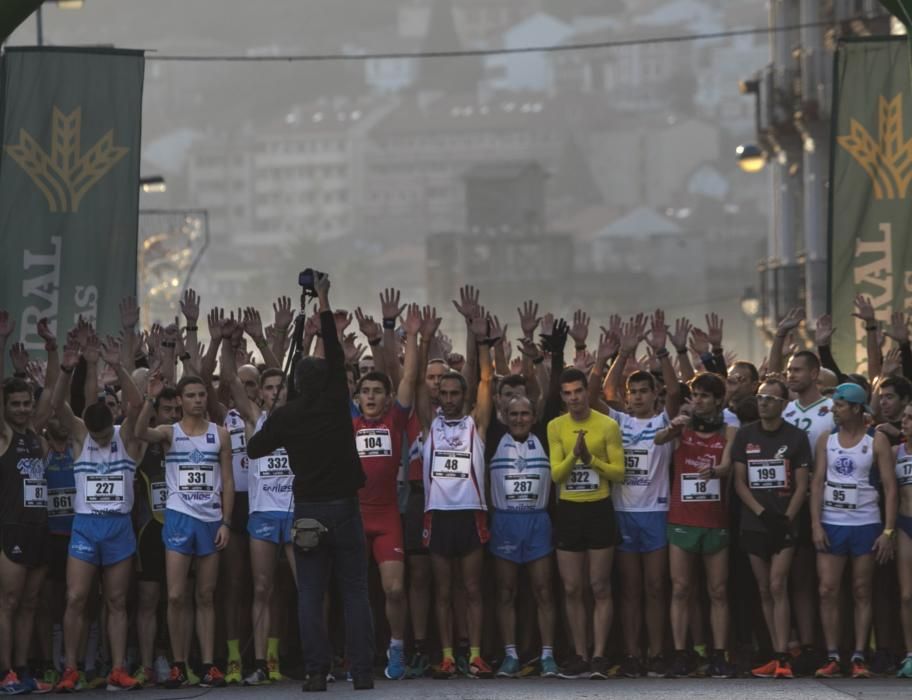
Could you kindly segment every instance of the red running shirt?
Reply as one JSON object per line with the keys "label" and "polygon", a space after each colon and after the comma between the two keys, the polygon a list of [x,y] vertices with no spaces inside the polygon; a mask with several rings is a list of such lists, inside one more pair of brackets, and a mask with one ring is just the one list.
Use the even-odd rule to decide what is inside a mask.
{"label": "red running shirt", "polygon": [[727,440],[722,432],[704,436],[690,430],[683,430],[673,457],[674,472],[671,483],[671,497],[668,518],[669,524],[708,528],[728,528],[729,522],[726,493],[727,482],[719,478],[706,480],[697,478],[700,469],[711,466],[719,466]]}
{"label": "red running shirt", "polygon": [[366,478],[366,484],[359,491],[360,505],[398,508],[397,489],[397,480],[402,458],[403,437],[410,410],[395,403],[381,418],[373,420],[360,416],[352,418],[356,446]]}

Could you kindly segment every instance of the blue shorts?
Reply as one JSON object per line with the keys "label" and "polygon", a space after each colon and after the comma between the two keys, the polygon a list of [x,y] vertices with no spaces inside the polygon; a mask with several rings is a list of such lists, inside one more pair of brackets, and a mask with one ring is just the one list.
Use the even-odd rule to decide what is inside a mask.
{"label": "blue shorts", "polygon": [[495,557],[519,564],[532,562],[548,555],[553,551],[551,522],[547,512],[517,512],[493,511],[490,532],[489,550]]}
{"label": "blue shorts", "polygon": [[829,541],[829,548],[826,553],[839,556],[845,556],[858,557],[871,554],[874,543],[883,531],[882,523],[854,526],[848,526],[823,523],[822,525]]}
{"label": "blue shorts", "polygon": [[247,527],[247,532],[252,538],[270,542],[279,545],[292,542],[291,532],[294,519],[293,513],[285,511],[250,512]]}
{"label": "blue shorts", "polygon": [[903,515],[897,514],[896,519],[896,526],[905,533],[908,537],[912,538],[912,517]]}
{"label": "blue shorts", "polygon": [[621,542],[618,547],[618,552],[645,554],[667,547],[667,511],[641,512],[614,511],[621,537]]}
{"label": "blue shorts", "polygon": [[136,551],[136,541],[130,514],[75,514],[68,549],[69,556],[102,567],[114,565],[133,556]]}
{"label": "blue shorts", "polygon": [[207,556],[216,552],[215,540],[222,521],[206,522],[174,510],[166,509],[164,526],[162,532],[162,537],[166,550],[186,555]]}

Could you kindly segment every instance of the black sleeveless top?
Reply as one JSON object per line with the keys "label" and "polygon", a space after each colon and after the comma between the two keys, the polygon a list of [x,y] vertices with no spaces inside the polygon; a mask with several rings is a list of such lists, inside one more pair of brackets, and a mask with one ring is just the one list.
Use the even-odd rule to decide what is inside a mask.
{"label": "black sleeveless top", "polygon": [[23,433],[12,431],[12,438],[8,449],[0,458],[0,520],[4,523],[22,523],[43,525],[47,523],[47,491],[45,479],[45,461],[41,442],[36,433],[30,429]]}

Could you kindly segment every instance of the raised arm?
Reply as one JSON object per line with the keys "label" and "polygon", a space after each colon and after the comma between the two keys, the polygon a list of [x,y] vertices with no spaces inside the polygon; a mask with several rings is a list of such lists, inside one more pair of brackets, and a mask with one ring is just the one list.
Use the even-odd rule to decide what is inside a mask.
{"label": "raised arm", "polygon": [[136,352],[136,327],[139,321],[139,309],[137,305],[135,297],[127,296],[120,301],[120,308],[121,323],[124,339],[123,348],[124,356],[122,362],[129,373],[136,369],[135,360]]}
{"label": "raised arm", "polygon": [[663,310],[657,309],[653,316],[651,330],[646,340],[659,362],[666,393],[665,409],[669,419],[677,415],[681,404],[681,395],[680,386],[666,346],[668,331]]}
{"label": "raised arm", "polygon": [[[902,375],[909,379],[912,375],[912,346],[910,346],[909,321],[908,317],[903,312],[899,311],[891,313],[891,325],[883,332],[886,336],[892,339],[897,343],[901,361]],[[883,370],[881,374],[886,374]]]}
{"label": "raised arm", "polygon": [[79,362],[79,346],[74,340],[70,340],[64,348],[61,360],[61,371],[54,386],[51,401],[51,407],[52,413],[56,414],[63,428],[69,432],[80,445],[85,440],[86,430],[82,421],[74,415],[66,399],[69,395],[71,382],[74,370]]}
{"label": "raised arm", "polygon": [[770,348],[768,361],[767,365],[769,373],[775,375],[782,375],[784,371],[784,347],[785,341],[789,334],[798,327],[804,317],[804,310],[800,307],[796,307],[788,311],[788,312],[779,323]]}
{"label": "raised arm", "polygon": [[376,323],[372,317],[364,313],[361,307],[356,307],[354,314],[361,333],[365,336],[373,358],[376,371],[392,376],[387,367],[398,363],[398,358],[391,354],[383,341],[383,333],[380,325]]}
{"label": "raised arm", "polygon": [[151,427],[151,421],[154,412],[153,403],[159,397],[165,386],[163,378],[160,371],[156,371],[148,375],[146,391],[142,408],[137,418],[134,432],[137,439],[145,442],[162,444],[166,449],[170,447],[172,435],[172,427],[167,425]]}
{"label": "raised arm", "polygon": [[[473,417],[480,435],[485,435],[493,413],[493,382],[494,368],[491,356],[491,349],[498,341],[497,336],[488,336],[481,339],[478,348],[479,369],[480,374],[476,396],[476,402],[473,413]],[[489,328],[493,326],[489,321]]]}
{"label": "raised arm", "polygon": [[198,324],[200,309],[200,296],[191,288],[187,288],[184,292],[180,301],[180,307],[185,319],[186,338],[184,343],[186,352],[190,355],[189,361],[193,367],[201,367],[201,358],[199,354],[199,346]]}
{"label": "raised arm", "polygon": [[[227,342],[223,342],[222,346],[220,372],[220,382],[228,386],[234,406],[248,425],[255,425],[259,416],[258,407],[249,398],[246,391],[237,374],[236,360],[234,348]],[[222,321],[223,327],[222,334],[228,333],[230,337],[237,323],[232,319],[225,319]]]}
{"label": "raised arm", "polygon": [[[396,333],[399,317],[405,308],[404,304],[400,305],[400,290],[389,288],[380,293],[382,325],[383,324],[382,342],[383,354],[383,363],[384,369],[390,378],[393,386],[397,386],[401,382],[402,370],[399,364],[399,339]],[[377,361],[375,356],[375,366]]]}
{"label": "raised arm", "polygon": [[431,341],[437,331],[441,320],[436,314],[436,309],[425,305],[422,310],[421,323],[419,331],[420,339],[417,367],[417,373],[415,397],[415,410],[419,421],[424,431],[428,430],[433,417],[433,412],[425,378],[428,361],[428,353]]}
{"label": "raised arm", "polygon": [[403,407],[410,407],[413,402],[418,374],[418,336],[422,322],[420,310],[417,304],[408,305],[405,321],[406,339],[405,357],[402,375],[397,390],[396,400]]}
{"label": "raised arm", "polygon": [[280,362],[273,352],[266,339],[263,330],[262,321],[259,312],[253,307],[247,307],[243,313],[243,329],[250,336],[260,353],[267,368],[280,368]]}
{"label": "raised arm", "polygon": [[[615,362],[612,363],[609,373],[616,369],[619,340],[610,330],[602,327],[596,354],[596,360],[590,372],[588,388],[589,388],[589,404],[592,409],[606,412],[609,405],[603,397],[602,391],[608,393],[609,389],[605,386],[604,369],[611,357],[615,357]],[[612,392],[613,397],[616,392]]]}
{"label": "raised arm", "polygon": [[280,296],[273,305],[274,316],[273,329],[273,340],[272,347],[273,353],[280,363],[284,361],[288,343],[289,331],[294,321],[291,298],[287,296]]}
{"label": "raised arm", "polygon": [[851,315],[863,322],[866,333],[866,345],[868,360],[868,375],[871,380],[881,374],[882,358],[878,334],[879,327],[871,298],[858,293],[854,300],[856,311]]}

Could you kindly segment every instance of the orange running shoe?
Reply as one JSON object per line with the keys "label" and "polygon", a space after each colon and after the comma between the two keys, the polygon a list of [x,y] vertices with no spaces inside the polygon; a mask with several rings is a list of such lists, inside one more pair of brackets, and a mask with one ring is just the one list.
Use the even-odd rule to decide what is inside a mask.
{"label": "orange running shoe", "polygon": [[851,677],[856,679],[867,678],[871,678],[873,675],[869,669],[864,659],[856,658],[851,661]]}
{"label": "orange running shoe", "polygon": [[790,662],[785,660],[779,660],[775,674],[775,678],[792,679],[794,678],[794,674],[792,670]]}
{"label": "orange running shoe", "polygon": [[64,671],[62,676],[55,689],[57,693],[68,692],[74,692],[77,690],[80,683],[80,677],[78,671],[68,666]]}
{"label": "orange running shoe", "polygon": [[834,658],[829,658],[825,664],[825,665],[817,669],[815,673],[815,677],[820,678],[837,678],[842,676],[842,672],[839,660]]}
{"label": "orange running shoe", "polygon": [[758,678],[775,678],[779,667],[779,661],[774,659],[762,665],[751,670],[751,675]]}
{"label": "orange running shoe", "polygon": [[455,660],[451,658],[444,658],[433,670],[432,677],[435,679],[445,680],[455,678],[457,672]]}
{"label": "orange running shoe", "polygon": [[112,670],[107,679],[107,688],[109,691],[126,690],[135,690],[142,687],[140,682],[129,674],[125,668],[121,667],[117,667]]}
{"label": "orange running shoe", "polygon": [[482,657],[476,656],[470,660],[468,670],[468,676],[472,678],[493,678],[494,674],[491,668]]}

